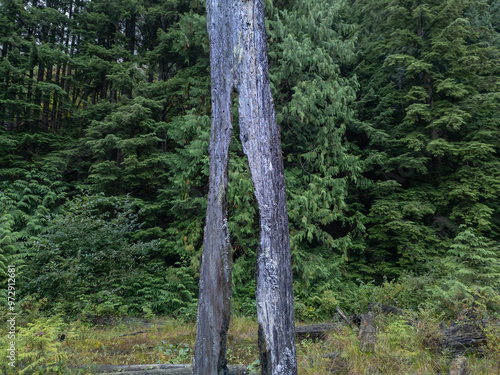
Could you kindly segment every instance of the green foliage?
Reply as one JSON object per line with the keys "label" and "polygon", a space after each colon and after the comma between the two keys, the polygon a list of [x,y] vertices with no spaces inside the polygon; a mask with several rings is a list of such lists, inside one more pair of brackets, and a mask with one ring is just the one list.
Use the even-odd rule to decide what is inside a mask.
{"label": "green foliage", "polygon": [[26,172],[23,179],[18,179],[8,185],[5,181],[0,192],[1,206],[5,212],[11,214],[14,221],[14,228],[22,234],[25,238],[36,235],[42,230],[45,223],[45,216],[56,209],[65,197],[67,188],[63,182],[51,180],[47,174],[43,172]]}
{"label": "green foliage", "polygon": [[[500,117],[500,4],[498,0],[408,1],[404,0],[266,1],[270,76],[285,165],[297,316],[303,320],[330,318],[337,305],[356,311],[374,300],[418,310],[428,300],[449,312],[472,300],[476,286],[498,288],[499,269],[500,187],[499,135]],[[4,274],[6,264],[16,264],[20,283],[29,282],[28,293],[48,299],[49,308],[70,314],[80,311],[90,315],[172,313],[186,320],[195,320],[196,284],[202,245],[208,183],[211,100],[208,40],[204,1],[155,0],[22,2],[11,0],[0,3],[0,273]],[[234,311],[243,315],[255,314],[254,271],[259,225],[251,180],[239,139],[237,100],[235,96],[233,140],[230,149],[228,208],[233,257]],[[62,203],[82,186],[95,193]]]}
{"label": "green foliage", "polygon": [[349,196],[350,191],[367,184],[361,174],[362,166],[358,158],[349,152],[349,145],[346,133],[354,118],[353,105],[357,83],[356,78],[348,78],[342,73],[354,60],[354,25],[347,23],[342,13],[347,7],[343,1],[333,4],[320,1],[293,4],[281,11],[274,9],[269,21],[269,38],[270,74],[276,106],[277,120],[282,130],[282,141],[287,185],[293,267],[295,280],[295,295],[306,305],[315,310],[317,316],[328,312],[330,308],[321,307],[321,303],[341,279],[341,272],[353,244],[364,230],[362,213],[358,211]]}
{"label": "green foliage", "polygon": [[7,274],[7,269],[8,265],[12,265],[16,255],[20,237],[19,233],[12,231],[12,226],[14,222],[12,215],[4,212],[0,217],[0,275],[4,281],[1,286],[6,286]]}
{"label": "green foliage", "polygon": [[87,130],[86,135],[83,141],[93,157],[93,163],[89,170],[88,180],[96,189],[118,195],[127,191],[139,196],[149,194],[165,181],[164,176],[166,165],[166,154],[157,148],[157,144],[162,141],[161,137],[165,129],[166,124],[155,120],[153,113],[161,109],[163,104],[157,99],[153,100],[140,96],[133,99],[124,101],[110,114],[101,121],[93,121]]}
{"label": "green foliage", "polygon": [[404,270],[422,273],[432,268],[431,259],[444,257],[448,248],[457,249],[463,241],[460,226],[465,225],[477,236],[494,247],[498,237],[495,215],[498,211],[499,190],[498,127],[498,61],[500,50],[490,41],[495,32],[489,22],[489,9],[484,2],[450,0],[442,2],[426,1],[418,3],[388,0],[379,2],[361,1],[358,5],[361,28],[360,61],[356,69],[361,85],[360,99],[358,103],[359,123],[357,129],[367,162],[367,169],[376,183],[370,193],[372,200],[369,206],[366,261],[376,263],[375,274],[396,277]]}
{"label": "green foliage", "polygon": [[436,281],[432,276],[418,276],[407,274],[396,280],[388,280],[386,277],[381,284],[377,284],[373,281],[366,283],[360,280],[356,283],[344,283],[333,293],[341,308],[350,313],[357,314],[367,310],[370,303],[379,303],[387,305],[394,306],[404,309],[417,311],[425,306],[432,296],[432,289],[435,285]]}
{"label": "green foliage", "polygon": [[101,195],[81,195],[67,202],[62,213],[49,217],[46,231],[30,243],[32,250],[26,262],[26,277],[29,281],[25,287],[27,292],[48,300],[48,307],[68,315],[78,315],[82,314],[88,318],[121,314],[153,313],[172,312],[192,300],[193,279],[176,268],[165,270],[165,265],[155,255],[162,246],[158,240],[145,242],[132,240],[132,235],[140,229],[133,203],[129,200],[109,199]]}
{"label": "green foliage", "polygon": [[450,247],[448,261],[450,261],[451,273],[455,279],[460,281],[468,285],[476,285],[496,287],[500,287],[500,244],[497,242],[482,236],[478,235],[470,228],[462,226]]}
{"label": "green foliage", "polygon": [[158,349],[163,355],[168,356],[173,358],[169,360],[169,362],[175,364],[189,362],[191,359],[191,355],[189,345],[185,343],[177,344],[179,345],[170,344],[166,347],[163,345],[168,344],[164,341],[162,341],[163,346],[162,344]]}
{"label": "green foliage", "polygon": [[399,352],[404,357],[410,359],[417,354],[413,351],[418,344],[418,338],[415,337],[415,329],[407,323],[406,319],[402,317],[397,317],[388,324],[382,337],[387,341],[387,349],[392,352]]}
{"label": "green foliage", "polygon": [[[74,329],[67,326],[59,316],[53,316],[49,318],[39,318],[35,321],[20,327],[16,333],[15,344],[16,342],[16,359],[14,368],[8,365],[9,361],[4,354],[0,360],[0,368],[4,374],[31,374],[35,373],[40,374],[56,374],[65,367],[64,363],[69,354],[61,349],[63,342],[59,339],[63,333],[67,339],[71,339],[74,334]],[[2,347],[7,347],[7,342],[2,336]]]}
{"label": "green foliage", "polygon": [[[35,238],[43,229],[46,223],[46,216],[56,209],[65,196],[65,187],[62,183],[52,181],[45,172],[33,173],[25,172],[23,178],[16,180],[11,183],[4,182],[0,187],[0,274],[5,275],[7,265],[16,265],[16,279],[19,286],[23,284],[23,267],[25,263],[25,257],[29,255],[29,250],[26,246],[26,242]],[[6,285],[7,280],[3,279],[2,285]]]}
{"label": "green foliage", "polygon": [[443,271],[428,274],[423,276],[405,275],[398,279],[389,281],[385,278],[383,283],[379,284],[373,282],[365,283],[361,282],[357,285],[353,283],[345,283],[334,293],[335,299],[343,310],[353,314],[358,314],[367,310],[370,303],[378,303],[396,307],[417,313],[424,311],[431,316],[442,319],[444,318],[453,320],[466,308],[473,308],[483,314],[498,314],[500,310],[500,295],[497,288],[486,286],[479,287],[467,281],[462,282],[454,275],[443,276]]}

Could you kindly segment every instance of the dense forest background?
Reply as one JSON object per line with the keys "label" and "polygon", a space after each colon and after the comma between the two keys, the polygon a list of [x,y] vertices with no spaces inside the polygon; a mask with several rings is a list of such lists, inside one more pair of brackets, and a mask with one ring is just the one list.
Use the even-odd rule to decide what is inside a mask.
{"label": "dense forest background", "polygon": [[[374,297],[408,309],[426,306],[452,312],[475,299],[491,303],[500,286],[500,0],[266,0],[271,84],[281,133],[287,188],[297,318],[302,319],[327,319],[338,305],[352,312]],[[208,180],[210,113],[209,51],[204,0],[1,0],[0,9],[0,273],[5,277],[8,263],[17,266],[17,289],[24,304],[71,316],[98,317],[112,315],[164,314],[195,318],[199,261],[202,247]],[[228,202],[231,240],[234,251],[234,310],[242,314],[254,314],[254,268],[258,221],[251,180],[239,140],[236,98],[234,105],[234,141],[231,146]]]}

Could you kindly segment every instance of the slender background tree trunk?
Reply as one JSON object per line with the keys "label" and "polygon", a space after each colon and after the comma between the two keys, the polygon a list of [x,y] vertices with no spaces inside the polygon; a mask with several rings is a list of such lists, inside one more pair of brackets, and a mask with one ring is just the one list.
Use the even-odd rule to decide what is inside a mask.
{"label": "slender background tree trunk", "polygon": [[226,339],[230,316],[232,250],[229,240],[226,203],[228,158],[232,129],[232,95],[235,90],[239,95],[240,135],[244,151],[247,156],[260,215],[260,245],[257,254],[256,276],[257,280],[256,294],[259,329],[260,362],[263,374],[284,375],[297,373],[295,346],[292,275],[285,185],[280,136],[276,120],[268,73],[267,48],[264,19],[264,8],[262,0],[207,0],[207,9],[210,44],[212,95],[212,127],[210,153],[210,182],[204,244],[200,274],[200,291],[198,311],[197,337],[194,362],[194,374],[199,375],[227,374],[226,351]]}

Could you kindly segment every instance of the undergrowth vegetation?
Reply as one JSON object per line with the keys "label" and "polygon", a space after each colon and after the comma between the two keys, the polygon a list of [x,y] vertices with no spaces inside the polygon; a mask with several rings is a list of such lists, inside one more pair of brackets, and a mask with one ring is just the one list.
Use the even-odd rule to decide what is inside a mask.
{"label": "undergrowth vegetation", "polygon": [[[191,363],[195,341],[195,323],[180,324],[172,318],[122,318],[109,321],[104,325],[93,325],[81,321],[65,322],[61,316],[45,317],[38,312],[32,311],[21,315],[22,326],[17,335],[17,343],[19,366],[17,372],[11,370],[4,357],[0,358],[0,371],[4,374],[43,374],[47,375],[72,374],[93,374],[97,365],[156,364],[162,363],[181,364]],[[404,317],[382,315],[376,317],[374,324],[377,328],[377,342],[373,352],[363,353],[359,348],[359,339],[356,330],[340,323],[327,336],[325,340],[304,339],[297,342],[297,357],[300,374],[386,374],[424,374],[428,375],[446,373],[449,369],[452,357],[438,347],[441,318],[430,310],[422,310]],[[232,320],[229,331],[227,356],[229,364],[246,364],[252,373],[259,373],[256,319],[238,316]],[[488,342],[482,355],[469,355],[468,362],[470,373],[489,375],[497,373],[500,369],[500,323],[491,319],[486,327]],[[408,319],[412,319],[416,324],[408,324]],[[6,332],[0,332],[2,342]]]}
{"label": "undergrowth vegetation", "polygon": [[[191,363],[193,354],[197,299],[197,264],[192,255],[181,254],[170,241],[158,235],[159,228],[143,228],[144,213],[139,200],[127,196],[120,198],[85,192],[68,199],[58,210],[45,209],[57,199],[63,200],[63,189],[59,198],[50,192],[51,187],[39,188],[46,181],[35,175],[22,192],[16,192],[16,186],[5,190],[1,202],[5,214],[2,226],[3,263],[16,265],[16,287],[21,293],[17,295],[16,372],[12,371],[5,358],[0,359],[0,372],[7,374],[41,374],[92,373],[92,369],[83,370],[73,367],[82,364],[128,364]],[[336,308],[340,307],[350,314],[360,314],[366,311],[370,303],[380,303],[405,309],[419,324],[412,326],[397,318],[379,319],[376,350],[372,353],[361,353],[356,331],[340,326],[324,342],[302,341],[297,343],[300,374],[322,374],[334,369],[340,374],[398,374],[402,373],[435,374],[446,372],[451,359],[438,348],[439,322],[453,321],[463,309],[473,307],[488,324],[485,330],[489,339],[482,357],[471,357],[469,362],[474,374],[490,374],[498,368],[500,349],[498,320],[500,311],[500,298],[497,287],[471,282],[469,273],[462,279],[450,265],[454,259],[436,261],[435,270],[419,275],[409,272],[396,279],[383,278],[382,282],[357,280],[335,283],[319,289],[305,289],[304,279],[296,282],[295,312],[298,321],[309,322],[336,320]],[[233,299],[233,320],[229,337],[227,357],[230,363],[247,365],[252,370],[258,370],[258,357],[253,283],[241,284],[237,274],[243,270],[241,263],[235,265],[235,291]],[[7,306],[4,298],[0,302],[1,318],[7,322]],[[8,347],[7,332],[1,331],[0,347]],[[20,194],[22,204],[13,205],[11,197]]]}

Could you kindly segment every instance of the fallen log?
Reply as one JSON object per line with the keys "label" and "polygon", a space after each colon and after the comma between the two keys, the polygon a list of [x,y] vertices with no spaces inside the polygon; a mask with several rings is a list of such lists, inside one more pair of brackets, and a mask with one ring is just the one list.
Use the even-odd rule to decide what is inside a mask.
{"label": "fallen log", "polygon": [[137,331],[139,332],[135,332],[127,334],[123,334],[118,337],[121,337],[133,336],[143,333],[145,333],[145,331]]}
{"label": "fallen log", "polygon": [[441,347],[455,356],[473,352],[480,353],[482,350],[482,346],[485,345],[487,340],[486,335],[483,330],[478,324],[472,323],[459,322],[452,325],[452,326],[442,331]]}
{"label": "fallen log", "polygon": [[297,340],[310,339],[325,339],[327,334],[336,327],[338,327],[338,324],[327,323],[322,324],[316,324],[312,325],[296,326],[295,332]]}
{"label": "fallen log", "polygon": [[98,371],[103,372],[126,372],[146,370],[154,370],[159,369],[164,370],[183,369],[191,365],[185,364],[147,364],[145,365],[101,365],[97,367]]}
{"label": "fallen log", "polygon": [[191,365],[185,364],[157,364],[135,365],[100,365],[88,364],[90,365],[68,366],[72,369],[82,369],[90,371],[94,373],[113,373],[117,372],[126,373],[126,375],[131,375],[131,373],[139,371],[148,371],[148,374],[152,374],[154,370],[166,370],[183,369]]}
{"label": "fallen log", "polygon": [[368,303],[368,309],[376,314],[380,314],[390,315],[388,314],[397,315],[404,315],[405,313],[403,309],[391,305],[387,305],[379,303]]}
{"label": "fallen log", "polygon": [[[192,375],[193,370],[191,364],[151,364],[149,365],[99,365],[77,366],[78,369],[82,369],[91,370],[93,374],[120,375]],[[242,365],[228,365],[229,372],[228,375],[247,375],[248,373],[246,366]]]}

